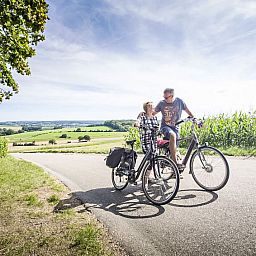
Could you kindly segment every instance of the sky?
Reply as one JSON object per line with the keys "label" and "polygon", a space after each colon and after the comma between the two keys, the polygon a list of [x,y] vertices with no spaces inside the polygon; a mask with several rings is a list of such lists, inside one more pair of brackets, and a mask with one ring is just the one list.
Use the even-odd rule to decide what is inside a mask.
{"label": "sky", "polygon": [[153,101],[156,105],[162,98],[163,90],[167,87],[174,88],[176,96],[183,99],[194,115],[200,117],[225,113],[230,114],[237,110],[246,111],[256,110],[256,4],[256,0],[161,0],[48,0],[50,17],[45,30],[46,40],[37,46],[37,55],[29,60],[32,74],[30,77],[15,75],[20,85],[20,92],[11,99],[0,104],[0,121],[15,120],[98,120],[135,118],[142,109],[143,101]]}

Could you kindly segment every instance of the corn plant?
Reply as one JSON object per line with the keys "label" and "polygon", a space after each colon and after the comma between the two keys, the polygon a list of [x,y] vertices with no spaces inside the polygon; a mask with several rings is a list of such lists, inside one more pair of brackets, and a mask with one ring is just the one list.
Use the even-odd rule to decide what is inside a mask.
{"label": "corn plant", "polygon": [[[201,144],[208,143],[209,145],[221,148],[238,147],[247,149],[248,148],[256,148],[256,111],[251,113],[236,112],[230,116],[225,114],[221,114],[217,116],[211,116],[203,119],[204,124],[202,129],[196,128],[197,133]],[[140,147],[139,133],[137,129],[131,127],[125,139],[137,139],[136,148]],[[191,123],[183,123],[180,128],[180,137],[185,137],[190,135],[191,127]],[[187,142],[183,140],[180,144],[180,147],[187,147]]]}

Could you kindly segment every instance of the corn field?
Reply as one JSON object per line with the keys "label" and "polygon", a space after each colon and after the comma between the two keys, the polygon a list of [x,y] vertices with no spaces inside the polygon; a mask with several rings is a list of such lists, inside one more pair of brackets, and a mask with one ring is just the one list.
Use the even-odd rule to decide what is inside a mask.
{"label": "corn field", "polygon": [[[230,116],[223,114],[216,116],[205,118],[203,119],[204,123],[203,128],[196,128],[196,132],[200,140],[200,144],[204,144],[206,141],[209,145],[221,148],[237,147],[242,148],[256,148],[256,111],[253,113],[249,113],[237,112]],[[186,137],[190,135],[191,127],[191,123],[188,122],[181,125],[180,128],[180,137]],[[137,139],[137,145],[139,148],[139,138],[138,131],[132,127],[125,139]],[[187,147],[187,142],[183,140],[180,144],[180,147]]]}
{"label": "corn field", "polygon": [[[209,117],[204,119],[204,123],[203,128],[196,130],[202,144],[206,142],[210,145],[217,147],[227,148],[230,147],[236,147],[249,148],[256,147],[256,113],[247,113],[237,112],[231,116],[229,116],[222,114],[216,117]],[[182,126],[180,131],[181,137],[189,136],[191,124],[187,123]]]}

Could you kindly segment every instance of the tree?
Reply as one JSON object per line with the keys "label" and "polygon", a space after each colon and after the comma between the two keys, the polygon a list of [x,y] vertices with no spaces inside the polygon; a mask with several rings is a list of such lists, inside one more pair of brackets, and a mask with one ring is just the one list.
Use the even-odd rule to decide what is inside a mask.
{"label": "tree", "polygon": [[22,75],[30,75],[31,73],[28,63],[28,59],[36,54],[34,47],[39,42],[44,40],[45,38],[43,34],[46,22],[48,18],[48,5],[45,0],[0,0],[0,86],[0,103],[5,99],[9,99],[13,94],[18,92],[19,87],[16,81],[14,80],[12,72],[15,71]]}
{"label": "tree", "polygon": [[90,141],[91,139],[89,135],[85,135],[83,136],[79,136],[78,139],[80,141]]}
{"label": "tree", "polygon": [[89,135],[84,135],[84,140],[88,141],[92,140],[91,139]]}
{"label": "tree", "polygon": [[63,134],[59,137],[62,138],[67,138],[68,137],[67,134]]}
{"label": "tree", "polygon": [[79,136],[78,139],[80,141],[81,141],[85,138],[83,136]]}

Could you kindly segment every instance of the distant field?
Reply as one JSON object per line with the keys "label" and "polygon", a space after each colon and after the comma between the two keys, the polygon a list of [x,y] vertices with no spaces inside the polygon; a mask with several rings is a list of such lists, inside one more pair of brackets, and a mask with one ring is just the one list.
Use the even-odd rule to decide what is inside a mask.
{"label": "distant field", "polygon": [[87,127],[89,126],[85,127],[81,127],[73,128],[63,128],[60,130],[66,131],[64,130],[68,131],[72,131],[78,129],[76,128],[80,128],[83,131],[91,131],[89,130],[98,131],[112,131],[112,129],[106,126],[95,126],[89,127],[91,126]]}
{"label": "distant field", "polygon": [[[104,153],[108,152],[111,147],[118,146],[122,146],[124,142],[124,137],[127,132],[116,132],[109,128],[105,126],[96,126],[92,127],[80,127],[81,132],[75,132],[76,128],[69,128],[45,130],[41,131],[28,132],[6,136],[5,137],[9,143],[9,152],[68,152],[91,153]],[[33,142],[33,141],[37,142],[35,146],[13,146],[12,143],[15,142],[22,143],[29,142]],[[92,138],[90,142],[84,142],[78,143],[78,136],[88,135]],[[51,145],[47,142],[52,139],[56,140],[57,144]],[[63,134],[67,134],[68,138],[59,138]]]}
{"label": "distant field", "polygon": [[49,152],[56,153],[105,153],[109,152],[109,149],[113,147],[122,146],[124,145],[124,139],[122,136],[121,138],[105,139],[104,138],[100,139],[96,139],[89,142],[83,143],[61,144],[51,145],[31,147],[12,147],[10,148],[10,152],[45,152],[51,153]]}
{"label": "distant field", "polygon": [[15,131],[17,131],[23,128],[20,126],[12,126],[0,125],[1,130],[2,129],[6,128],[4,129],[11,129]]}
{"label": "distant field", "polygon": [[[10,143],[17,142],[28,142],[37,141],[35,142],[44,141],[48,141],[52,139],[64,141],[67,140],[77,140],[79,136],[88,135],[93,139],[98,138],[113,138],[122,137],[124,136],[124,132],[111,132],[111,129],[107,127],[103,126],[98,126],[94,127],[85,127],[81,128],[82,132],[75,132],[76,128],[67,128],[52,130],[46,130],[40,131],[28,132],[6,136],[5,137]],[[67,134],[68,138],[64,139],[59,137],[63,134]],[[95,130],[104,131],[106,132],[90,132],[90,130]]]}

